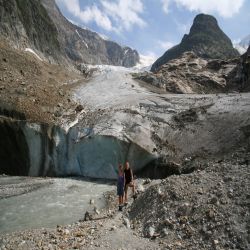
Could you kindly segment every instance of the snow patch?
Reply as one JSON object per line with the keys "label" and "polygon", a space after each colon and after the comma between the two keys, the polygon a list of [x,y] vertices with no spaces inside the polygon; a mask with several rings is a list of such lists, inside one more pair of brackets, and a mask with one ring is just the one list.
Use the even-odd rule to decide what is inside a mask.
{"label": "snow patch", "polygon": [[29,52],[36,56],[40,61],[44,61],[40,58],[42,57],[39,57],[37,53],[33,50],[30,48],[25,48],[24,52],[25,50],[25,52]]}
{"label": "snow patch", "polygon": [[244,54],[247,50],[248,49],[238,44],[234,44],[234,47],[241,55]]}
{"label": "snow patch", "polygon": [[250,45],[250,35],[248,36],[247,36],[241,40],[239,39],[234,40],[233,43],[235,49],[239,51],[238,52],[241,54],[244,54],[247,50]]}
{"label": "snow patch", "polygon": [[126,55],[129,50],[130,49],[127,49],[124,51],[124,55]]}
{"label": "snow patch", "polygon": [[88,45],[83,39],[82,41],[88,50]]}
{"label": "snow patch", "polygon": [[88,50],[88,45],[82,38],[82,37],[79,33],[77,29],[75,30],[80,39],[82,39],[82,41]]}
{"label": "snow patch", "polygon": [[79,33],[77,29],[75,30],[80,39],[82,38]]}

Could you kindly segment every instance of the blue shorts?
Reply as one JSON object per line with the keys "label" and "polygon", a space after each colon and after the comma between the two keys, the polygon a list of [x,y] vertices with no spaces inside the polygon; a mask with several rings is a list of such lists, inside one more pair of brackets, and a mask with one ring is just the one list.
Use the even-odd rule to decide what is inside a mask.
{"label": "blue shorts", "polygon": [[119,196],[123,196],[124,194],[124,186],[120,183],[118,183],[117,186],[117,195]]}

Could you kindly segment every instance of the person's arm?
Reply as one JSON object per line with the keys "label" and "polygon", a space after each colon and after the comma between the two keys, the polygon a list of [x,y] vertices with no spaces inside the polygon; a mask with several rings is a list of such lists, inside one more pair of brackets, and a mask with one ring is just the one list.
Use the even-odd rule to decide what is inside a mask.
{"label": "person's arm", "polygon": [[131,182],[135,181],[134,180],[133,176],[133,172],[131,168],[130,167],[131,177]]}

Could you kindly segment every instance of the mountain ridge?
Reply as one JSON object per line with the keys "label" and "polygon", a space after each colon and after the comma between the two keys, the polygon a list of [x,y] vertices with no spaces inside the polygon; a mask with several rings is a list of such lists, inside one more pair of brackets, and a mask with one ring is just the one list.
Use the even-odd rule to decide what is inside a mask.
{"label": "mountain ridge", "polygon": [[157,71],[160,66],[173,59],[180,57],[184,52],[189,51],[193,51],[199,56],[206,59],[230,59],[240,55],[239,54],[238,51],[234,49],[231,40],[227,36],[220,28],[216,19],[212,15],[198,14],[194,19],[193,24],[188,35],[186,34],[182,37],[181,43],[173,47],[168,50],[159,58],[156,61],[152,66],[151,71]]}
{"label": "mountain ridge", "polygon": [[0,6],[2,11],[0,13],[0,28],[1,36],[9,41],[13,45],[18,48],[23,49],[30,47],[38,53],[40,57],[51,62],[65,65],[88,64],[105,64],[118,66],[131,67],[136,65],[139,61],[139,55],[137,51],[125,46],[125,48],[112,41],[104,39],[95,32],[88,29],[84,29],[70,22],[64,17],[56,4],[55,0],[0,0]]}

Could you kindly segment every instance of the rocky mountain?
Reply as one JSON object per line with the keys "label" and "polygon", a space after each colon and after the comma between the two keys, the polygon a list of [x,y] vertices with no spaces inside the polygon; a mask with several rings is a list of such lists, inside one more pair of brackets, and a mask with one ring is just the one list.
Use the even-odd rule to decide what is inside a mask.
{"label": "rocky mountain", "polygon": [[87,29],[80,28],[67,20],[62,14],[56,4],[55,0],[0,0],[0,33],[3,38],[7,38],[13,45],[22,49],[30,47],[38,53],[41,57],[50,61],[62,64],[78,64],[82,63],[93,64],[102,64],[115,65],[129,67],[136,65],[139,60],[139,56],[136,50],[127,47],[123,47],[115,42],[106,40],[96,33]]}
{"label": "rocky mountain", "polygon": [[198,14],[195,18],[189,34],[185,34],[180,44],[170,49],[152,65],[151,71],[157,71],[162,65],[171,60],[180,57],[184,52],[189,51],[193,51],[199,56],[203,58],[218,59],[228,59],[233,58],[239,55],[238,51],[234,49],[231,40],[227,36],[220,28],[218,24],[216,19],[212,16],[203,14]]}
{"label": "rocky mountain", "polygon": [[61,49],[60,44],[58,40],[58,33],[55,25],[54,25],[47,12],[44,8],[39,0],[32,1],[28,0],[0,0],[0,33],[2,38],[6,38],[10,42],[16,47],[23,48],[31,47],[35,49],[50,60],[60,61],[61,58],[60,53]]}

